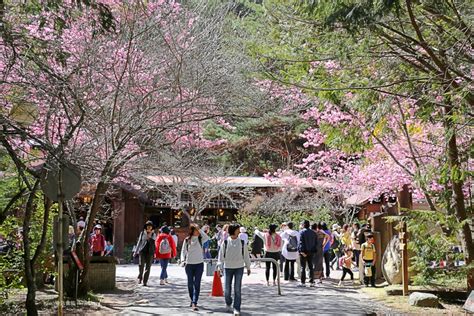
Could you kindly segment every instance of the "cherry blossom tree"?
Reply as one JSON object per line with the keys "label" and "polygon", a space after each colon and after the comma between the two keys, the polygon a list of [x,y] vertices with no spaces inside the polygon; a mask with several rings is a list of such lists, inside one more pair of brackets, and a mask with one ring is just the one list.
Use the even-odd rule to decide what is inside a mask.
{"label": "cherry blossom tree", "polygon": [[82,275],[81,292],[87,292],[88,246],[89,233],[107,191],[114,181],[130,181],[129,177],[148,159],[153,159],[154,153],[168,146],[192,146],[209,147],[219,143],[202,138],[203,123],[237,111],[245,104],[240,99],[245,89],[246,80],[241,71],[246,65],[244,59],[223,42],[225,19],[228,6],[213,7],[213,16],[205,5],[186,8],[174,1],[124,3],[120,1],[110,1],[103,5],[113,18],[105,29],[101,23],[104,17],[102,11],[89,7],[78,8],[75,4],[65,2],[57,11],[47,10],[35,12],[12,6],[5,9],[2,18],[8,27],[8,34],[2,37],[0,52],[3,57],[0,62],[2,99],[1,123],[4,129],[1,140],[18,165],[20,172],[27,171],[38,179],[39,175],[31,166],[34,160],[42,163],[46,158],[72,162],[81,168],[84,184],[95,184],[94,198],[86,219],[87,228],[80,237],[77,250],[86,267]]}

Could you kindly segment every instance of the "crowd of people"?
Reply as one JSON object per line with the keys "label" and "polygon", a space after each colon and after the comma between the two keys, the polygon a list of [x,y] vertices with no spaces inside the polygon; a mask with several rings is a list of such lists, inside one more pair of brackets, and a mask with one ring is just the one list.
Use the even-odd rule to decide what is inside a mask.
{"label": "crowd of people", "polygon": [[[197,311],[205,259],[212,259],[211,242],[215,243],[217,252],[217,270],[225,277],[224,286],[225,301],[228,311],[240,316],[241,302],[241,289],[244,272],[251,273],[251,258],[272,258],[265,261],[266,286],[277,285],[278,262],[285,281],[295,282],[299,279],[298,287],[314,287],[316,282],[321,283],[331,275],[331,270],[342,270],[342,276],[338,283],[341,287],[347,275],[354,282],[354,269],[363,274],[365,286],[375,286],[375,265],[377,258],[373,235],[369,225],[361,226],[357,223],[351,225],[345,224],[341,227],[337,224],[332,225],[330,230],[325,222],[311,223],[305,219],[298,228],[291,221],[280,225],[272,224],[264,229],[255,228],[251,239],[246,228],[234,223],[215,227],[215,232],[211,238],[211,228],[207,225],[200,227],[194,223],[190,225],[188,233],[182,242],[179,261],[186,274],[191,309]],[[147,286],[153,261],[158,260],[161,268],[160,285],[169,285],[167,270],[170,260],[177,257],[178,235],[167,225],[162,226],[157,235],[153,222],[147,221],[139,235],[133,251],[133,256],[139,257],[139,266],[138,283]],[[254,267],[260,267],[261,262],[255,260]]]}
{"label": "crowd of people", "polygon": [[[102,225],[97,222],[94,226],[92,231],[89,235],[89,245],[90,255],[95,257],[102,256],[114,256],[114,246],[111,240],[107,240],[102,230],[103,230]],[[75,231],[73,226],[69,226],[69,248],[72,249],[75,247],[76,238],[86,229],[86,223],[82,215],[77,222]]]}

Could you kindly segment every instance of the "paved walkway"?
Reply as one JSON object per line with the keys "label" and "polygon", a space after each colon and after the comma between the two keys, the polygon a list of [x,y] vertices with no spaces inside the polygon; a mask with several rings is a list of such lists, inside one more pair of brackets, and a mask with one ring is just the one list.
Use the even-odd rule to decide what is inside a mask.
{"label": "paved walkway", "polygon": [[[378,303],[370,301],[367,296],[359,291],[360,286],[353,285],[349,282],[342,288],[336,287],[340,275],[340,271],[332,271],[333,280],[327,280],[314,288],[298,288],[296,282],[288,282],[282,281],[281,285],[282,296],[277,295],[277,288],[273,286],[267,287],[265,283],[264,269],[253,269],[251,276],[244,276],[242,292],[242,315],[292,315],[297,314],[340,315],[366,315],[385,314],[389,311]],[[170,285],[160,286],[159,281],[160,265],[153,265],[151,275],[147,288],[134,283],[139,267],[135,265],[122,265],[117,267],[117,281],[129,284],[129,290],[124,292],[118,298],[123,305],[120,314],[125,315],[191,315],[202,314],[229,315],[225,310],[224,297],[210,297],[212,278],[204,273],[198,312],[193,312],[189,307],[189,297],[187,291],[185,269],[176,265],[170,265],[168,270]]]}

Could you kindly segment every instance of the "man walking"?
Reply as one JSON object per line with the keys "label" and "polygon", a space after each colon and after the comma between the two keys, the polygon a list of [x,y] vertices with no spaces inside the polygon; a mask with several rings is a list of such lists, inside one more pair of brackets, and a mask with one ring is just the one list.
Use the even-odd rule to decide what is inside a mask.
{"label": "man walking", "polygon": [[309,281],[312,288],[314,285],[314,273],[312,259],[316,252],[317,236],[315,232],[310,229],[310,224],[308,220],[303,221],[303,229],[300,233],[300,238],[298,248],[300,258],[301,266],[301,282],[300,286],[303,287],[305,286],[306,278],[306,266],[308,267],[310,275]]}
{"label": "man walking", "polygon": [[238,238],[240,225],[236,224],[232,224],[228,228],[229,237],[222,242],[218,256],[218,262],[217,264],[220,270],[224,269],[225,273],[225,300],[228,312],[232,311],[232,298],[231,294],[232,288],[232,283],[234,279],[234,294],[233,315],[240,315],[241,303],[241,292],[242,280],[244,272],[244,267],[246,267],[248,276],[250,273],[250,259],[247,247],[246,247],[245,242]]}
{"label": "man walking", "polygon": [[157,237],[154,231],[154,225],[152,221],[147,221],[144,226],[143,230],[140,234],[138,238],[137,243],[135,247],[134,257],[139,255],[139,269],[138,282],[141,283],[143,279],[143,286],[147,286],[147,284],[155,251],[155,241]]}

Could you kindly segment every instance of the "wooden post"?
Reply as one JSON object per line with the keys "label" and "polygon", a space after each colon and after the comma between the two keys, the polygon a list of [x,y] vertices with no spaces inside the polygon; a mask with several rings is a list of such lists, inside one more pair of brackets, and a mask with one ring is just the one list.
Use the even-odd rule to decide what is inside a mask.
{"label": "wooden post", "polygon": [[63,252],[65,247],[64,242],[63,233],[63,220],[64,222],[63,213],[63,207],[64,197],[62,187],[63,183],[62,174],[62,170],[61,165],[58,170],[58,177],[59,181],[58,186],[58,210],[59,214],[58,219],[59,224],[58,231],[58,245],[57,249],[58,255],[58,290],[59,294],[58,311],[58,316],[63,316],[64,289],[63,284],[64,275]]}
{"label": "wooden post", "polygon": [[400,245],[402,252],[402,276],[403,292],[403,296],[407,296],[408,294],[409,275],[408,270],[409,265],[408,250],[408,242],[407,229],[407,225],[405,221],[404,220],[401,224],[400,239]]}

